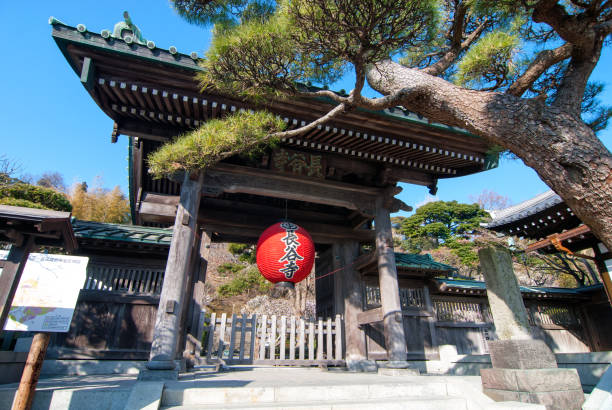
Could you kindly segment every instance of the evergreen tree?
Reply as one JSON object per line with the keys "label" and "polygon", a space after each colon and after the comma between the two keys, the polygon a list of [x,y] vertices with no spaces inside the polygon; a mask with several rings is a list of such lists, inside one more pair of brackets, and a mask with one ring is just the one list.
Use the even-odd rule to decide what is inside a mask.
{"label": "evergreen tree", "polygon": [[[271,137],[293,135],[309,130],[347,110],[359,108],[379,110],[398,105],[440,123],[460,127],[521,158],[556,192],[608,247],[612,250],[612,183],[612,156],[594,133],[605,127],[612,111],[596,102],[602,86],[588,81],[612,32],[612,2],[604,0],[525,0],[284,0],[173,0],[175,9],[190,22],[206,25],[215,24],[212,46],[203,63],[202,86],[253,99],[282,98],[288,96],[330,98],[338,105],[324,116],[301,129],[281,132],[273,127],[268,131]],[[298,82],[330,83],[344,74],[354,76],[354,88],[348,95],[300,88]],[[384,97],[367,99],[362,93],[366,82]],[[172,166],[190,167],[177,160]]]}

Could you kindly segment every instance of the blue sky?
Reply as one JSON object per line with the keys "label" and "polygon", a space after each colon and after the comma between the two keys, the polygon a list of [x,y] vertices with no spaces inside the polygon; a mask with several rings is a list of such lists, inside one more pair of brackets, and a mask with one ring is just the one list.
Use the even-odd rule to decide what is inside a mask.
{"label": "blue sky", "polygon": [[[0,102],[0,116],[2,120],[0,153],[21,164],[24,172],[35,176],[47,171],[62,173],[67,184],[85,180],[91,185],[96,176],[101,176],[105,187],[118,185],[127,192],[127,137],[121,136],[116,144],[109,143],[113,124],[90,98],[52,39],[48,19],[51,15],[69,25],[85,24],[90,31],[99,32],[103,29],[112,29],[115,23],[121,20],[123,11],[127,10],[146,38],[155,41],[157,46],[166,49],[174,44],[181,52],[189,53],[196,50],[201,56],[209,46],[210,38],[207,30],[187,23],[178,17],[167,1],[128,1],[108,0],[103,2],[65,0],[56,2],[39,1],[27,3],[28,7],[21,6],[18,2],[0,2],[0,15],[4,17],[0,29],[0,36],[5,39],[4,57],[0,72],[3,98]],[[521,160],[502,160],[497,169],[470,176],[439,181],[437,199],[467,202],[485,189],[507,196],[515,203],[528,199],[548,189],[533,170],[523,165]],[[400,198],[412,206],[421,204],[429,199],[426,187],[405,185]],[[591,79],[609,83],[609,71],[612,66],[612,51],[608,47]],[[608,129],[599,135],[608,148],[612,148],[612,130]],[[612,83],[608,87],[601,100],[612,106]],[[350,85],[340,84],[331,88],[350,88]]]}

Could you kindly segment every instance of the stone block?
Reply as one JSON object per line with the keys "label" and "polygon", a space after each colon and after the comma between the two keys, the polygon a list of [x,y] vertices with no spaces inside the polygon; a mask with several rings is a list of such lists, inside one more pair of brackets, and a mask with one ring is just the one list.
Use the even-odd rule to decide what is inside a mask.
{"label": "stone block", "polygon": [[504,402],[494,403],[486,406],[486,410],[546,410],[546,406],[530,403],[526,403],[515,401],[506,401]]}
{"label": "stone block", "polygon": [[530,403],[536,403],[545,405],[547,410],[580,410],[585,399],[583,391],[580,389],[575,390],[542,392],[526,393],[521,393],[522,401]]}
{"label": "stone block", "polygon": [[479,372],[481,373],[482,386],[486,389],[498,389],[512,391],[518,391],[518,385],[516,371],[512,369],[483,369]]}
{"label": "stone block", "polygon": [[419,376],[421,372],[417,369],[409,368],[404,369],[392,368],[379,368],[378,371],[378,375],[389,376]]}
{"label": "stone block", "polygon": [[138,381],[155,381],[174,380],[178,380],[179,373],[178,369],[170,370],[158,370],[142,369],[138,376]]}
{"label": "stone block", "polygon": [[581,390],[581,383],[576,369],[534,369],[530,370],[519,370],[515,371],[518,386],[518,390],[522,391],[537,392],[544,392],[564,390]]}
{"label": "stone block", "polygon": [[567,409],[580,409],[584,400],[584,396],[576,369],[482,369],[481,373],[483,388],[483,392],[496,401],[518,401],[545,405],[548,410]]}
{"label": "stone block", "polygon": [[542,340],[497,340],[489,342],[489,348],[492,364],[494,368],[518,369],[532,369],[557,368],[557,363],[554,355],[548,346]]}
{"label": "stone block", "polygon": [[531,392],[543,392],[564,390],[579,389],[581,388],[580,380],[576,369],[482,369],[481,372],[482,383],[484,388]]}
{"label": "stone block", "polygon": [[378,362],[379,369],[380,368],[384,368],[403,369],[410,368],[410,364],[406,361],[380,361],[382,362]]}
{"label": "stone block", "polygon": [[347,367],[349,371],[360,372],[375,372],[378,370],[378,366],[375,361],[369,360],[347,360]]}
{"label": "stone block", "polygon": [[164,381],[139,381],[133,385],[124,410],[157,410],[159,409],[164,387]]}
{"label": "stone block", "polygon": [[487,388],[483,388],[483,393],[490,397],[492,399],[499,402],[508,401],[520,401],[521,398],[519,392],[515,391],[504,390]]}

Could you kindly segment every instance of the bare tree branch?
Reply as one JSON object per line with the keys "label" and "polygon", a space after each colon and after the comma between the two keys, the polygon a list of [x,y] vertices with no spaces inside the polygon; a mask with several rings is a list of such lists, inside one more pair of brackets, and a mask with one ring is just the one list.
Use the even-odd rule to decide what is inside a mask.
{"label": "bare tree branch", "polygon": [[296,136],[300,135],[311,130],[337,116],[346,111],[348,107],[346,104],[339,104],[330,111],[325,115],[310,123],[302,127],[292,130],[279,132],[268,135],[268,138],[284,138]]}
{"label": "bare tree branch", "polygon": [[307,92],[298,92],[298,95],[304,97],[327,97],[340,104],[349,102],[349,97],[344,97],[332,91],[328,90],[319,90],[321,91]]}

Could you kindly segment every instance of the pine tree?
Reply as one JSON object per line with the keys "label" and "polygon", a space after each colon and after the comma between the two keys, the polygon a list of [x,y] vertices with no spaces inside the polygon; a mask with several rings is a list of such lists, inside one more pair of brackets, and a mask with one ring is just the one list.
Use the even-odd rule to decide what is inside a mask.
{"label": "pine tree", "polygon": [[[297,130],[269,133],[274,137],[298,134],[353,108],[379,110],[399,105],[432,121],[462,128],[519,157],[554,190],[608,247],[612,250],[612,183],[612,156],[594,133],[606,126],[612,110],[597,103],[597,96],[603,85],[589,83],[589,78],[612,34],[612,2],[603,0],[570,1],[554,0],[515,1],[510,0],[293,0],[173,0],[174,8],[191,23],[215,26],[213,42],[203,63],[202,86],[256,100],[289,97],[326,97],[336,102],[337,106],[323,117]],[[354,89],[347,95],[325,90],[313,91],[298,87],[299,82],[331,83],[345,74],[354,76]],[[366,82],[383,97],[369,98],[362,95]]]}

